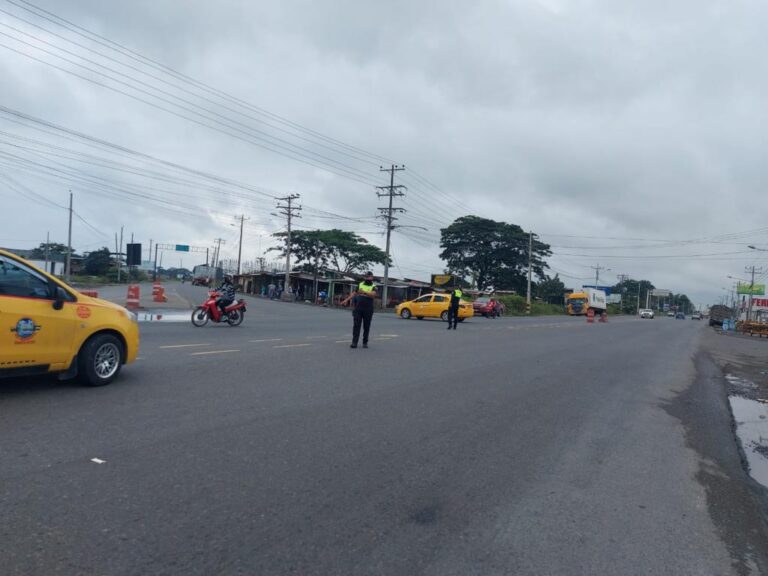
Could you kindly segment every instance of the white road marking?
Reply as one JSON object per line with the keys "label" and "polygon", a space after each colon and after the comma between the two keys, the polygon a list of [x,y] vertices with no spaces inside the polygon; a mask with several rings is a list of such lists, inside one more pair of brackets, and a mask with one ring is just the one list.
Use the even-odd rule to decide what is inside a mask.
{"label": "white road marking", "polygon": [[350,340],[346,339],[348,340],[339,340],[335,341],[336,344],[349,343],[350,343]]}
{"label": "white road marking", "polygon": [[190,355],[196,356],[197,355],[207,355],[218,354],[229,353],[240,352],[240,350],[233,349],[231,350],[222,350],[208,351],[191,353]]}
{"label": "white road marking", "polygon": [[308,340],[323,339],[329,338],[328,337],[328,336],[310,336],[305,338]]}
{"label": "white road marking", "polygon": [[92,458],[91,461],[97,464],[103,464],[107,462],[98,458]]}
{"label": "white road marking", "polygon": [[187,344],[173,345],[169,345],[159,346],[160,349],[174,349],[178,348],[197,347],[202,347],[212,345],[209,343],[199,343],[195,344]]}
{"label": "white road marking", "polygon": [[308,343],[303,343],[301,344],[291,344],[275,346],[273,348],[277,349],[280,348],[286,348],[307,347],[312,345]]}
{"label": "white road marking", "polygon": [[276,338],[272,339],[263,339],[253,340],[249,340],[249,342],[254,343],[273,342],[281,341],[284,339],[280,338]]}

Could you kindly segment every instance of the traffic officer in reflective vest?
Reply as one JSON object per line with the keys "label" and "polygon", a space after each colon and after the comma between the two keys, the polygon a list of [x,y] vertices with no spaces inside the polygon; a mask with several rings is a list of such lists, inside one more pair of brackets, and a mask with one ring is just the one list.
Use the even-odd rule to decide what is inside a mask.
{"label": "traffic officer in reflective vest", "polygon": [[368,348],[370,329],[374,308],[374,301],[377,296],[373,280],[373,275],[371,271],[367,271],[364,276],[364,280],[360,283],[357,288],[342,304],[345,304],[352,299],[354,305],[353,314],[353,335],[351,348],[357,348],[360,334],[361,324],[363,328],[363,348]]}
{"label": "traffic officer in reflective vest", "polygon": [[452,291],[450,303],[448,311],[448,331],[452,328],[455,330],[457,326],[459,314],[459,308],[461,300],[463,294],[461,289],[457,288]]}

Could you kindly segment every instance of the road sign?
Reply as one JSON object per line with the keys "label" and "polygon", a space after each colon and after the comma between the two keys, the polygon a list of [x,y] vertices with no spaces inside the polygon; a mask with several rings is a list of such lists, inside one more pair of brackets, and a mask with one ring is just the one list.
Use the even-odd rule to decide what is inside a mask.
{"label": "road sign", "polygon": [[189,252],[190,250],[190,246],[188,245],[184,245],[176,244],[175,247],[175,251],[180,252]]}
{"label": "road sign", "polygon": [[671,295],[671,291],[666,289],[654,289],[651,291],[651,295],[657,297],[670,297]]}
{"label": "road sign", "polygon": [[141,263],[142,247],[141,243],[128,243],[126,246],[126,262],[127,266],[139,266]]}

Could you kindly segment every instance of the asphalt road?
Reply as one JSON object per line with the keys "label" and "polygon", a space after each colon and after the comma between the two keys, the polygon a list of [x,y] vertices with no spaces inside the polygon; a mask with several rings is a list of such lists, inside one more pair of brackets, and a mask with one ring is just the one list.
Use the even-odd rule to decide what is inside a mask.
{"label": "asphalt road", "polygon": [[[765,574],[764,525],[750,499],[717,382],[697,356],[704,325],[694,321],[619,319],[590,326],[581,318],[469,320],[450,333],[440,321],[403,321],[391,315],[376,314],[370,350],[348,348],[352,317],[348,312],[262,301],[252,304],[241,328],[213,324],[200,329],[169,319],[142,325],[141,358],[108,387],[93,389],[48,380],[0,381],[0,573],[10,575],[415,574],[435,575],[550,574]],[[186,287],[189,299],[201,299],[203,291]]]}

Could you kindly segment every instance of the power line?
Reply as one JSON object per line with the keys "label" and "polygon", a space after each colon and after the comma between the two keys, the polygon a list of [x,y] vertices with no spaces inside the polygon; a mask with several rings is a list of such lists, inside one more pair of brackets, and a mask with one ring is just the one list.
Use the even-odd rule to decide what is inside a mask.
{"label": "power line", "polygon": [[[355,151],[367,156],[377,163],[384,161],[390,163],[389,159],[335,139],[238,98],[195,79],[126,47],[112,40],[97,34],[25,0],[21,0],[22,3],[35,9],[33,10],[11,0],[6,0],[11,4],[32,14],[111,50],[134,61],[142,64],[182,81],[190,84],[206,92],[270,118],[294,129],[316,137],[321,140],[349,150]],[[124,66],[130,66],[124,63],[120,64]]]}

